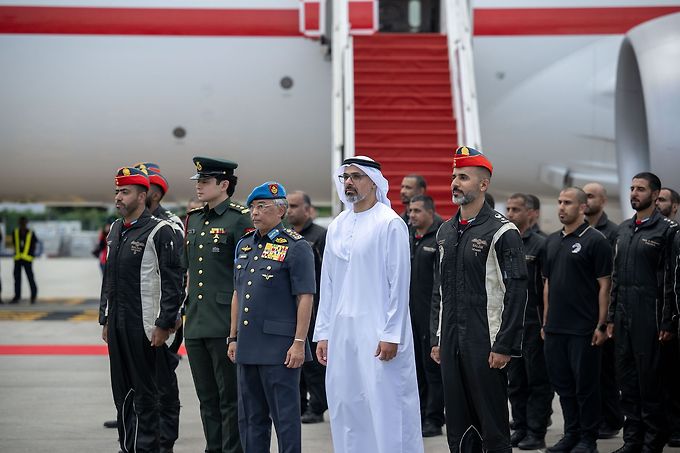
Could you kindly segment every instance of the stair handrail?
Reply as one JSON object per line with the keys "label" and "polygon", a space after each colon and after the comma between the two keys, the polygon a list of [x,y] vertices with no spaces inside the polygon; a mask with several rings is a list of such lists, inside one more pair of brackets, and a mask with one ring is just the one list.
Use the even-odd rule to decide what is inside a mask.
{"label": "stair handrail", "polygon": [[442,23],[446,29],[449,58],[451,85],[454,98],[454,114],[456,118],[458,142],[459,144],[481,149],[481,137],[476,89],[472,41],[473,32],[472,17],[472,8],[470,0],[442,0],[442,9],[445,19]]}
{"label": "stair handrail", "polygon": [[[354,156],[355,152],[354,143],[354,102],[353,39],[350,33],[349,10],[348,1],[341,0],[332,2],[333,6],[332,24],[332,90],[333,126],[332,130],[333,140],[332,167],[331,172],[335,171],[341,164],[344,158]],[[333,216],[338,215],[342,208],[333,184],[332,190],[333,204]]]}

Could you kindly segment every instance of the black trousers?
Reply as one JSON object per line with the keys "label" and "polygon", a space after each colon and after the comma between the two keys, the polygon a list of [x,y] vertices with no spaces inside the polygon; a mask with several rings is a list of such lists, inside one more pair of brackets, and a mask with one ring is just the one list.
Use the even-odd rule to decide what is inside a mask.
{"label": "black trousers", "polygon": [[667,436],[667,424],[663,408],[663,394],[661,372],[661,345],[658,339],[655,310],[651,307],[647,310],[637,309],[634,317],[626,314],[626,307],[619,304],[615,317],[616,359],[616,366],[619,385],[621,392],[621,406],[625,418],[623,439],[627,443],[643,446],[650,452],[662,452]]}
{"label": "black trousers", "polygon": [[196,391],[200,404],[200,410],[204,433],[206,440],[206,453],[242,453],[238,424],[238,411],[236,373],[236,366],[228,358],[226,354],[226,338],[200,338],[198,339],[185,339],[185,344],[187,351]]}
{"label": "black trousers", "polygon": [[446,410],[446,423],[447,439],[450,452],[480,452],[481,451],[511,453],[507,389],[507,374],[505,369],[490,369],[488,362],[489,352],[475,351],[462,351],[455,347],[448,349],[444,343],[441,349],[441,364]]}
{"label": "black trousers", "polygon": [[612,338],[605,341],[601,348],[601,371],[600,378],[601,400],[601,419],[603,424],[610,428],[620,429],[623,425],[624,419],[621,408],[619,387],[617,383],[616,376],[615,345],[615,339]]}
{"label": "black trousers", "polygon": [[117,426],[121,451],[128,453],[157,453],[160,447],[159,414],[157,401],[156,360],[158,349],[151,346],[143,328],[131,328],[117,323],[113,315],[109,318],[108,335],[108,346],[113,397],[117,412]]}
{"label": "black trousers", "polygon": [[674,339],[661,345],[661,370],[666,414],[668,423],[669,433],[674,438],[680,437],[680,349],[677,339]]}
{"label": "black trousers", "polygon": [[583,441],[595,444],[597,440],[600,422],[600,390],[599,392],[601,353],[600,347],[591,345],[592,335],[574,335],[545,333],[545,354],[548,373],[551,382],[560,399],[564,420],[564,434],[577,436]]}
{"label": "black trousers", "polygon": [[[308,410],[316,414],[322,415],[328,409],[325,385],[325,375],[326,367],[319,363],[315,353],[317,344],[310,340],[310,344],[313,360],[303,364],[302,367],[300,383],[301,405],[301,412]],[[309,393],[309,399],[306,397]]]}
{"label": "black trousers", "polygon": [[156,367],[160,416],[160,446],[166,449],[172,449],[179,434],[179,423],[180,407],[179,392],[176,373],[176,369],[179,363],[180,358],[176,351],[172,351],[169,347],[164,347],[157,350]]}
{"label": "black trousers", "polygon": [[543,341],[540,335],[540,325],[525,324],[521,358],[512,358],[508,366],[508,395],[511,405],[512,417],[519,431],[524,431],[542,439],[546,435],[548,421],[552,411],[553,390],[547,373]]}
{"label": "black trousers", "polygon": [[414,337],[414,349],[417,379],[420,402],[421,422],[429,422],[437,426],[442,426],[445,422],[444,406],[445,407],[441,367],[432,359],[430,354],[431,350],[429,332],[423,332],[417,331],[415,324],[413,331]]}
{"label": "black trousers", "polygon": [[37,298],[37,286],[35,282],[32,266],[32,262],[27,261],[23,260],[14,260],[14,279],[15,299],[21,299],[22,286],[21,284],[22,276],[21,272],[23,267],[26,274],[29,284],[31,292],[31,299],[33,300]]}
{"label": "black trousers", "polygon": [[242,365],[237,365],[238,377],[239,426],[244,453],[261,453],[270,451],[271,435],[272,421],[276,430],[278,442],[278,452],[283,453],[301,453],[301,433],[299,385],[301,369],[290,369],[283,365]]}

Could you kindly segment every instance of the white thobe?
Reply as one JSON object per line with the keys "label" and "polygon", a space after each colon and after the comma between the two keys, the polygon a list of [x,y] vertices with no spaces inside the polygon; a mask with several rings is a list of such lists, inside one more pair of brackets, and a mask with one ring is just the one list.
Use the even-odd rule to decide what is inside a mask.
{"label": "white thobe", "polygon": [[[328,340],[326,385],[334,453],[423,453],[419,400],[409,306],[410,256],[407,226],[393,210],[381,203],[377,203],[371,209],[358,213],[346,209],[329,225],[322,267],[320,302],[315,326],[314,341]],[[383,362],[374,355],[380,341],[399,344],[396,358]]]}

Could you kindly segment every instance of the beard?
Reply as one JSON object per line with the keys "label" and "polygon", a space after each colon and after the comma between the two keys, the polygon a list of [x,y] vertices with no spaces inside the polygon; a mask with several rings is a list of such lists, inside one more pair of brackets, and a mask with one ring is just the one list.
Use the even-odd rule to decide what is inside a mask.
{"label": "beard", "polygon": [[632,208],[637,211],[641,211],[646,209],[650,207],[652,205],[652,201],[651,196],[650,198],[639,200],[632,200],[630,201],[631,205]]}
{"label": "beard", "polygon": [[367,195],[362,195],[354,188],[347,188],[349,189],[345,189],[345,194],[346,198],[349,203],[354,204],[361,201],[366,198]]}
{"label": "beard", "polygon": [[457,204],[461,206],[466,205],[473,202],[473,201],[477,199],[477,194],[472,192],[468,192],[467,194],[461,191],[462,195],[456,195],[452,194],[452,200],[454,204]]}

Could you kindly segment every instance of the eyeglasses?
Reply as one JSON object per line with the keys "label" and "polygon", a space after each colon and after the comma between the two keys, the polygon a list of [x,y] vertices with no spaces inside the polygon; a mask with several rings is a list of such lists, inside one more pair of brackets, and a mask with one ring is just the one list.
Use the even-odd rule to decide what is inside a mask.
{"label": "eyeglasses", "polygon": [[251,212],[252,211],[257,211],[255,210],[261,211],[265,209],[275,205],[274,203],[267,204],[265,203],[258,203],[256,204],[252,204],[248,206]]}
{"label": "eyeglasses", "polygon": [[346,174],[338,175],[338,178],[342,184],[343,183],[348,179],[352,179],[350,180],[355,183],[359,182],[362,178],[366,177],[367,175],[359,173],[354,173],[348,174],[344,173]]}

